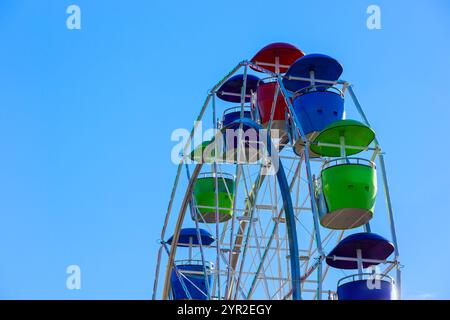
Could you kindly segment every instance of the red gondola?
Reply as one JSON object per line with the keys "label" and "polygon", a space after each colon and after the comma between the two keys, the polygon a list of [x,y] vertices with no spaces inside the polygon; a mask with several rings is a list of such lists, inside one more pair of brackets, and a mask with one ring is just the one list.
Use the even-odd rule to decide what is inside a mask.
{"label": "red gondola", "polygon": [[[261,49],[251,60],[251,62],[265,69],[278,73],[285,73],[292,63],[294,63],[298,59],[304,56],[304,52],[296,47],[290,44],[281,42],[277,42],[268,45]],[[257,68],[253,68],[254,70],[259,71]]]}

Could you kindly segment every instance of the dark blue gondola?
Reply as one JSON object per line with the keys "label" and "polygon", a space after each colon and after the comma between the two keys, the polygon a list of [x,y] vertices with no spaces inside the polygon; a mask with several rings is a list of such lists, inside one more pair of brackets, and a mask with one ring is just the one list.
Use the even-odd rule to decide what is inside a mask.
{"label": "dark blue gondola", "polygon": [[[225,110],[222,120],[222,125],[225,127],[230,127],[234,121],[238,120],[241,118],[241,114],[243,118],[252,119],[252,112],[250,108],[248,107],[244,107],[243,112],[241,107],[236,107]],[[234,126],[238,128],[239,125]]]}
{"label": "dark blue gondola", "polygon": [[[172,269],[171,282],[172,298],[175,300],[194,299],[199,300],[206,300],[210,291],[210,287],[212,275],[211,274],[212,264],[206,261],[196,260],[192,259],[192,252],[193,246],[209,246],[215,241],[214,237],[206,230],[193,228],[184,228],[180,230],[177,246],[180,247],[189,247],[189,259],[176,262],[177,270]],[[173,241],[173,235],[167,241],[168,244],[172,245]]]}
{"label": "dark blue gondola", "polygon": [[[333,260],[332,256],[350,258],[357,258],[357,249],[361,250],[362,255],[362,259],[379,260],[381,261],[386,259],[394,252],[394,247],[392,243],[380,235],[373,233],[357,233],[349,236],[340,241],[334,249],[329,254],[327,260],[327,264],[335,268],[342,269],[359,269],[356,261]],[[370,266],[377,265],[378,263],[363,262],[363,268],[366,268]]]}
{"label": "dark blue gondola", "polygon": [[[236,107],[225,110],[222,123],[224,143],[226,155],[226,160],[234,162],[236,161],[241,162],[251,163],[258,160],[260,156],[259,143],[259,132],[252,127],[252,125],[247,125],[245,121],[253,122],[253,115],[250,107],[245,107],[243,111],[241,107]],[[242,129],[242,135],[239,137],[239,129]],[[241,144],[239,147],[239,139],[241,139]]]}
{"label": "dark blue gondola", "polygon": [[[177,276],[176,271],[172,269],[171,283],[173,299],[178,300],[194,299],[195,300],[208,300],[207,289],[211,287],[211,278],[212,278],[210,265],[203,266],[202,261],[191,260],[188,262],[182,262],[177,266],[178,272],[183,275]],[[206,278],[205,275],[205,268],[206,270]],[[208,281],[208,284],[205,282]]]}
{"label": "dark blue gondola", "polygon": [[396,300],[397,298],[396,288],[393,280],[391,277],[384,275],[377,275],[365,274],[363,279],[360,279],[361,275],[354,275],[341,279],[338,283],[337,295],[339,300]]}
{"label": "dark blue gondola", "polygon": [[[241,75],[236,75],[227,80],[217,91],[217,96],[221,99],[228,102],[238,103],[241,102],[241,94],[242,88],[244,84],[244,74],[239,74]],[[258,84],[259,78],[253,75],[247,75],[246,91],[245,98],[245,102],[251,102],[251,96],[252,92],[256,92]]]}
{"label": "dark blue gondola", "polygon": [[[394,247],[392,243],[380,235],[373,233],[357,233],[349,236],[340,241],[334,249],[329,254],[326,261],[328,265],[340,269],[359,269],[359,273],[354,275],[348,276],[340,280],[338,284],[337,292],[339,300],[392,300],[396,299],[396,290],[394,282],[390,277],[382,274],[368,273],[364,273],[362,269],[377,265],[388,258],[394,252]],[[363,261],[365,260],[376,260],[374,261]]]}

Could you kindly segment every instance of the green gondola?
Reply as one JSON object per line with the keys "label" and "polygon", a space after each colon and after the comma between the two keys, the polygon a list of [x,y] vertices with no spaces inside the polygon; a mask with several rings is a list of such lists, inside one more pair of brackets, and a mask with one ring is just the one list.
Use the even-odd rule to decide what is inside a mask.
{"label": "green gondola", "polygon": [[[212,223],[216,223],[216,196],[215,192],[216,188],[216,178],[214,174],[210,173],[206,173],[197,179],[194,187],[193,196],[195,201],[195,205],[197,209],[198,219],[199,222]],[[218,203],[217,208],[220,223],[228,220],[232,217],[233,211],[233,206],[235,194],[235,181],[234,176],[227,174],[217,174],[218,196]]]}

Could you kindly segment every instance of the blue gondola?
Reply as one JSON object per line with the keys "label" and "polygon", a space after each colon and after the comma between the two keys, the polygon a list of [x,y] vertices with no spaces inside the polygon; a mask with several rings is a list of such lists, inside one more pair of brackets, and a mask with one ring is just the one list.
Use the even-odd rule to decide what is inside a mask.
{"label": "blue gondola", "polygon": [[[311,85],[311,81],[294,80],[290,80],[289,77],[310,78],[312,71],[314,74],[314,78],[316,79],[332,81],[337,81],[343,72],[343,67],[337,60],[327,55],[321,54],[308,54],[299,59],[293,64],[290,67],[286,73],[283,83],[286,89],[292,92],[296,92]],[[331,84],[324,84],[324,86],[331,86]]]}
{"label": "blue gondola", "polygon": [[[206,230],[193,228],[185,228],[180,230],[177,247],[189,247],[189,259],[175,262],[176,268],[172,268],[171,279],[172,298],[175,300],[194,299],[199,300],[206,300],[209,294],[211,285],[211,277],[212,263],[205,261],[192,259],[192,251],[193,247],[201,245],[204,246],[209,246],[215,241],[214,237]],[[168,244],[173,245],[173,235],[167,241]]]}
{"label": "blue gondola", "polygon": [[[284,87],[293,94],[293,108],[300,125],[307,138],[311,140],[321,131],[333,122],[344,119],[345,115],[344,108],[344,100],[343,93],[333,85],[339,78],[343,71],[341,64],[335,59],[326,55],[320,54],[309,54],[299,59],[293,64],[289,68],[283,80]],[[294,145],[294,152],[300,155],[303,152],[304,142],[295,130],[291,138]],[[300,80],[297,78],[306,78],[311,80]],[[319,81],[324,80],[328,81],[327,84]],[[311,156],[316,156],[313,152]]]}
{"label": "blue gondola", "polygon": [[[200,235],[201,245],[208,246],[214,242],[214,238],[207,230],[203,229],[199,229],[197,234],[197,228],[185,228],[180,230],[179,238],[178,241],[177,246],[182,247],[186,247],[190,245],[199,245],[199,241],[198,232]],[[167,241],[168,244],[171,245],[173,240],[173,235]]]}
{"label": "blue gondola", "polygon": [[[210,291],[211,283],[212,276],[210,271],[213,268],[209,265],[203,266],[202,261],[198,260],[191,260],[187,261],[176,262],[178,271],[180,274],[178,277],[174,269],[172,271],[171,283],[173,299],[178,300],[192,299],[197,300],[207,300],[208,296],[207,292]],[[206,278],[204,273],[206,268]],[[205,282],[208,281],[208,284]]]}
{"label": "blue gondola", "polygon": [[360,280],[361,275],[354,275],[341,279],[338,283],[337,295],[339,300],[397,300],[396,288],[393,279],[388,276],[376,274],[364,274]]}

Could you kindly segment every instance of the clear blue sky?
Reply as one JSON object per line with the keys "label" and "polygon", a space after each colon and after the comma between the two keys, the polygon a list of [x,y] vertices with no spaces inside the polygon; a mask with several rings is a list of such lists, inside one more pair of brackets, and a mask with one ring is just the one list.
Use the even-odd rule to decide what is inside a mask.
{"label": "clear blue sky", "polygon": [[[190,128],[208,89],[240,60],[250,57],[265,44],[278,41],[293,43],[305,51],[330,54],[344,64],[343,78],[351,81],[385,150],[403,264],[404,298],[450,298],[450,275],[446,270],[450,262],[449,208],[450,182],[448,129],[450,125],[450,19],[450,3],[445,0],[407,1],[375,0],[331,1],[212,1],[0,0],[0,215],[0,298],[38,299],[123,298],[148,299],[151,295],[157,242],[176,168],[170,159],[170,134],[176,128]],[[74,2],[82,9],[82,30],[69,32],[66,27],[66,7]],[[77,264],[82,267],[82,291],[66,290],[66,265]],[[382,9],[382,30],[367,30],[366,25],[366,7],[377,3]]]}

